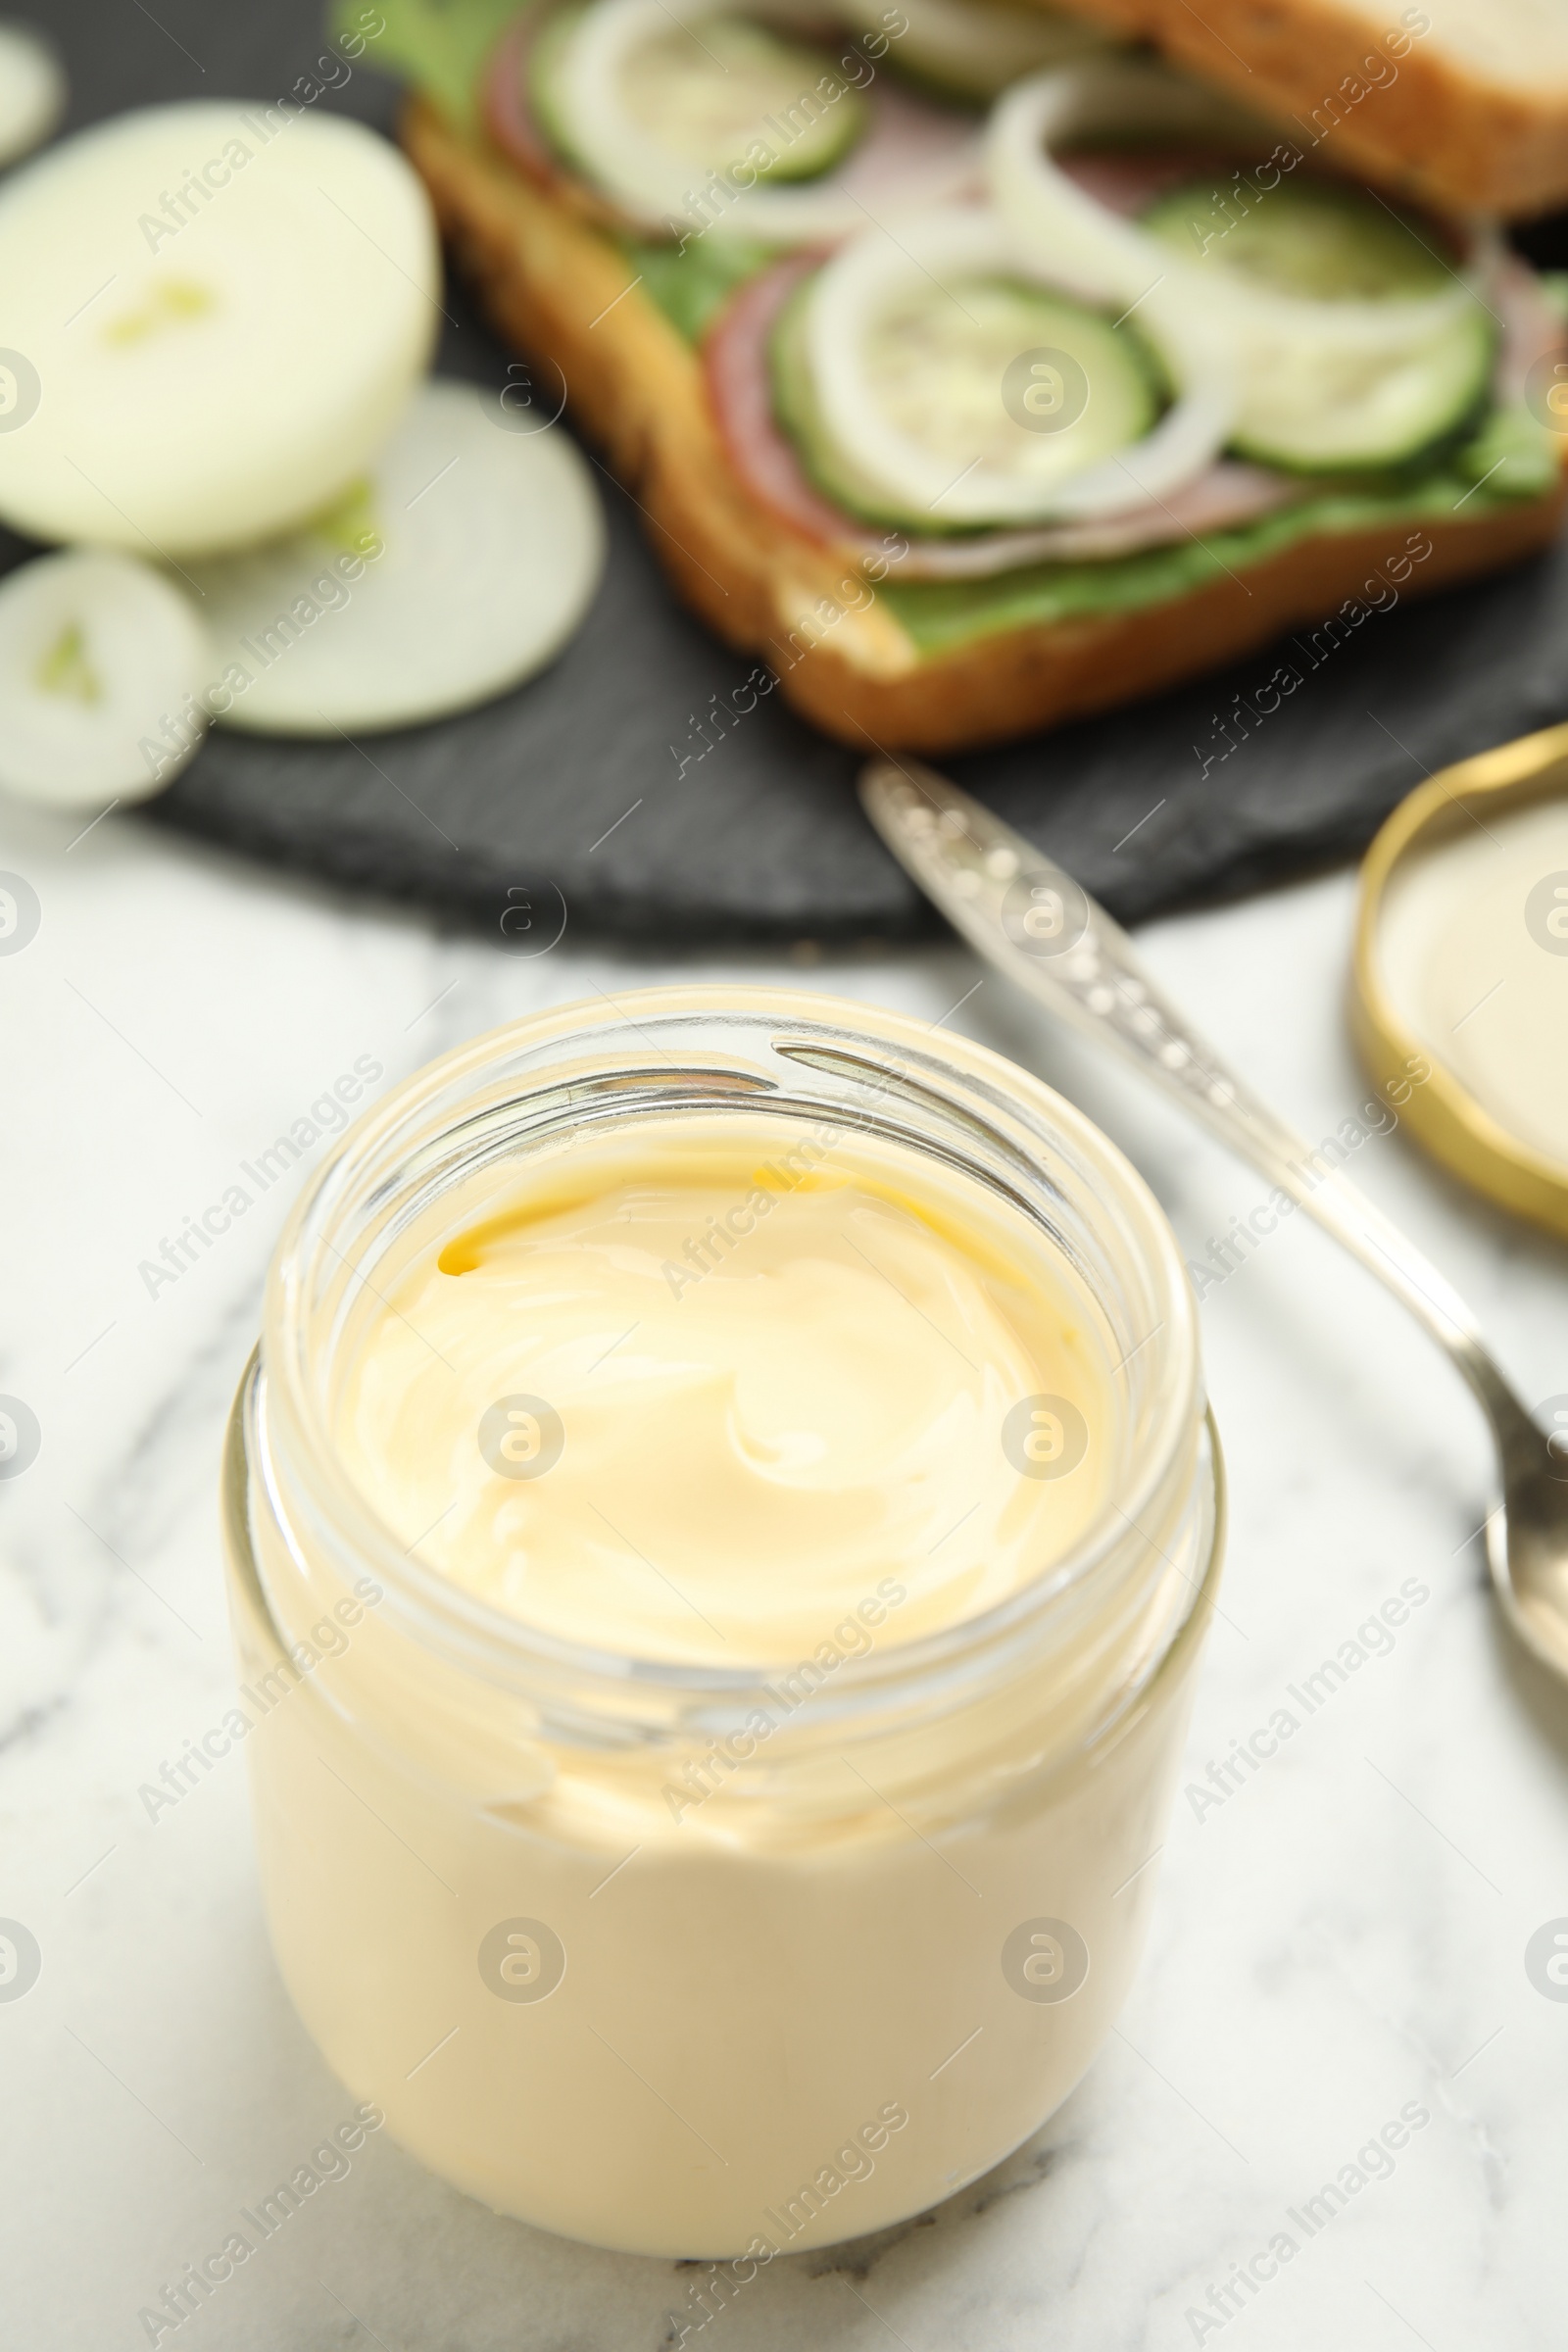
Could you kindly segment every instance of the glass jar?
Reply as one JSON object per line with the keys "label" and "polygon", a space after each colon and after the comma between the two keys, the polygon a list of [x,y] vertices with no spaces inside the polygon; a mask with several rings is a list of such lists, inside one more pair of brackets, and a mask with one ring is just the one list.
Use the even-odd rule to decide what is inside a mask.
{"label": "glass jar", "polygon": [[[1085,1117],[987,1050],[880,1010],[769,989],[683,988],[550,1012],[481,1038],[419,1073],[360,1120],[309,1186],[281,1241],[267,1290],[263,1340],[236,1399],[225,1471],[225,1527],[263,1886],[276,1957],[301,2018],[343,2082],[434,2171],[494,2208],[575,2238],[641,2253],[733,2260],[732,2288],[775,2253],[854,2236],[922,2210],[1001,2161],[1067,2096],[1108,2033],[1137,1963],[1221,1540],[1220,1462],[1202,1393],[1193,1302],[1173,1235],[1142,1180]],[[987,1613],[921,1639],[832,1642],[792,1672],[644,1660],[548,1639],[451,1583],[394,1541],[335,1458],[330,1430],[357,1338],[432,1214],[502,1182],[571,1130],[734,1108],[794,1123],[833,1121],[979,1181],[1048,1235],[1100,1305],[1116,1346],[1110,1502],[1075,1549]]]}

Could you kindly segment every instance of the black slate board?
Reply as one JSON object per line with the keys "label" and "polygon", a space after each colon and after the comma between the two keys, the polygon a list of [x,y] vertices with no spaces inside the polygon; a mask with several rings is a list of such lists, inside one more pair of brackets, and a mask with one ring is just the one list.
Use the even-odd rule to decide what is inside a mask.
{"label": "black slate board", "polygon": [[[560,923],[688,945],[714,938],[785,939],[913,935],[935,921],[863,821],[852,791],[858,757],[816,735],[771,695],[701,759],[693,722],[714,695],[726,703],[752,665],[711,639],[668,595],[627,498],[605,477],[612,550],[605,585],[583,631],[550,672],[492,707],[432,727],[364,739],[364,750],[216,734],[145,818],[349,887],[416,903],[517,943],[525,904],[536,939]],[[1125,920],[1238,892],[1353,854],[1423,771],[1568,714],[1568,550],[1500,578],[1372,617],[1316,668],[1290,643],[1162,699],[1025,742],[945,762],[959,781],[1067,864]],[[130,105],[196,95],[276,96],[308,70],[319,49],[320,0],[276,0],[264,12],[227,0],[165,0],[156,17],[122,0],[52,0],[49,22],[73,76],[72,128]],[[459,286],[452,288],[439,369],[499,389],[507,360]],[[1282,660],[1302,673],[1303,684],[1228,755],[1215,718],[1257,693]],[[361,66],[329,103],[387,129],[397,101],[394,85]],[[1539,259],[1561,265],[1567,240],[1558,222],[1527,239]],[[24,552],[0,542],[0,566]]]}

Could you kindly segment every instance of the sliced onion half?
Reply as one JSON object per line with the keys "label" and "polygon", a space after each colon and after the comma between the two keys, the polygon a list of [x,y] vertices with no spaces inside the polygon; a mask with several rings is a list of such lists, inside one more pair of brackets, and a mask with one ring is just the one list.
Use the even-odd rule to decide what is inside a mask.
{"label": "sliced onion half", "polygon": [[[754,17],[777,30],[802,11],[738,0],[592,0],[575,26],[564,33],[551,69],[561,134],[574,159],[613,203],[634,219],[659,227],[689,220],[703,234],[702,194],[709,170],[670,136],[662,137],[637,103],[639,54],[666,46],[673,25],[689,30],[697,59],[705,18]],[[857,200],[857,153],[817,178],[787,177],[796,119],[816,122],[836,104],[858,107],[866,102],[846,75],[847,96],[835,101],[808,84],[776,103],[760,135],[779,157],[768,175],[735,158],[749,183],[725,197],[710,233],[782,245],[838,239],[858,229],[867,218],[866,202]],[[924,136],[908,136],[906,160],[878,156],[874,186],[858,191],[877,207],[938,201],[976,181],[978,147],[961,121],[872,84],[871,107],[901,102],[905,114],[930,116]],[[876,134],[871,129],[862,144],[869,151]],[[713,171],[727,160],[715,155]]]}
{"label": "sliced onion half", "polygon": [[419,389],[388,446],[355,494],[311,528],[269,546],[189,566],[213,644],[209,707],[221,723],[254,732],[324,737],[412,725],[491,700],[544,667],[580,624],[598,584],[605,555],[600,501],[586,463],[564,429],[508,429],[511,416],[468,385],[435,380]]}
{"label": "sliced onion half", "polygon": [[[874,337],[899,305],[942,287],[956,306],[955,332],[961,336],[965,285],[1012,279],[1120,308],[1121,287],[1112,271],[1097,285],[1090,270],[1059,271],[1022,246],[1000,215],[988,208],[955,207],[900,222],[898,234],[872,228],[843,247],[821,270],[806,295],[805,352],[818,417],[839,458],[883,498],[911,513],[928,512],[933,529],[985,524],[1015,524],[1132,512],[1161,499],[1203,469],[1225,443],[1234,418],[1233,368],[1228,345],[1199,318],[1164,318],[1151,338],[1171,381],[1175,398],[1157,424],[1142,437],[1072,471],[1066,435],[1012,434],[1008,463],[964,462],[965,449],[900,429],[878,388]],[[996,416],[1004,416],[1003,370],[996,368]]]}
{"label": "sliced onion half", "polygon": [[55,130],[65,109],[67,93],[66,77],[54,48],[30,26],[8,20],[0,20],[0,168],[7,167],[43,143]]}
{"label": "sliced onion half", "polygon": [[986,134],[986,167],[993,199],[1021,242],[1070,276],[1081,270],[1139,306],[1139,320],[1152,324],[1201,310],[1245,345],[1254,337],[1276,354],[1283,339],[1326,358],[1348,352],[1396,354],[1420,346],[1476,302],[1478,289],[1467,272],[1457,272],[1452,287],[1434,297],[1396,300],[1322,300],[1291,295],[1189,263],[1140,223],[1118,215],[1074,181],[1057,160],[1057,151],[1074,144],[1165,142],[1233,148],[1262,164],[1276,145],[1276,131],[1224,100],[1151,61],[1103,59],[1030,77],[1007,91],[995,108]]}
{"label": "sliced onion half", "polygon": [[292,106],[201,101],[124,114],[50,148],[0,185],[0,511],[31,537],[120,545],[147,557],[200,553],[282,531],[339,492],[386,437],[427,361],[439,316],[439,255],[430,203],[417,176],[391,143],[356,122]]}
{"label": "sliced onion half", "polygon": [[70,551],[25,562],[0,582],[0,787],[18,797],[70,809],[102,808],[107,802],[145,799],[171,781],[201,739],[205,716],[200,701],[211,663],[206,635],[188,600],[151,565],[126,555],[104,551]]}

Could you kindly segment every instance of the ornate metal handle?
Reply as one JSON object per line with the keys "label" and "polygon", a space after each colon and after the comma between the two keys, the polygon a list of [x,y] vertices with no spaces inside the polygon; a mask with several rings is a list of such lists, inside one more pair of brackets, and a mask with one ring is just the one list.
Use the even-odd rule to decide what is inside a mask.
{"label": "ornate metal handle", "polygon": [[1534,1426],[1485,1347],[1469,1309],[1437,1268],[1340,1172],[1317,1167],[1308,1146],[1236,1075],[1149,976],[1124,931],[1071,875],[947,779],[918,761],[881,759],[862,771],[859,790],[868,815],[896,856],[980,956],[1079,1029],[1111,1044],[1201,1120],[1224,1144],[1303,1207],[1392,1291],[1449,1353],[1487,1410],[1505,1447],[1540,1445]]}

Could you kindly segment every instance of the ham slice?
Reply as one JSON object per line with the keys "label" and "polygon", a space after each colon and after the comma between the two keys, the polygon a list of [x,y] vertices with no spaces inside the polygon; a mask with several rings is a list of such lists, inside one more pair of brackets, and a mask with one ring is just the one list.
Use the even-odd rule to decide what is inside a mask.
{"label": "ham slice", "polygon": [[[876,535],[816,489],[774,413],[767,345],[778,316],[796,287],[824,258],[817,252],[793,255],[742,285],[705,339],[704,364],[710,404],[726,455],[737,474],[762,505],[805,536],[833,548],[849,561],[887,556],[886,534]],[[1268,468],[1222,458],[1160,505],[1090,521],[993,531],[961,538],[911,537],[898,564],[900,578],[958,579],[988,577],[1034,562],[1101,559],[1225,528],[1264,514],[1301,495],[1301,484]]]}
{"label": "ham slice", "polygon": [[1561,313],[1544,295],[1534,272],[1510,253],[1498,253],[1488,281],[1487,296],[1502,326],[1496,387],[1500,398],[1517,404],[1524,401],[1529,375],[1539,361],[1560,355],[1568,359],[1568,329]]}
{"label": "ham slice", "polygon": [[982,192],[984,181],[976,121],[973,115],[944,106],[899,84],[883,70],[864,87],[871,120],[863,135],[835,170],[806,184],[827,191],[837,190],[865,205],[868,224],[874,207],[947,201]]}
{"label": "ham slice", "polygon": [[728,303],[705,341],[703,359],[710,404],[727,458],[746,485],[774,514],[812,539],[868,554],[873,544],[860,524],[817,491],[804,470],[795,447],[776,420],[768,357],[768,340],[781,311],[800,282],[819,267],[824,257],[818,250],[795,254],[744,283]]}
{"label": "ham slice", "polygon": [[532,9],[515,20],[497,43],[486,69],[482,88],[482,113],[491,137],[513,163],[537,183],[550,188],[566,178],[534,119],[528,99],[528,71],[531,54],[543,22],[543,12]]}

